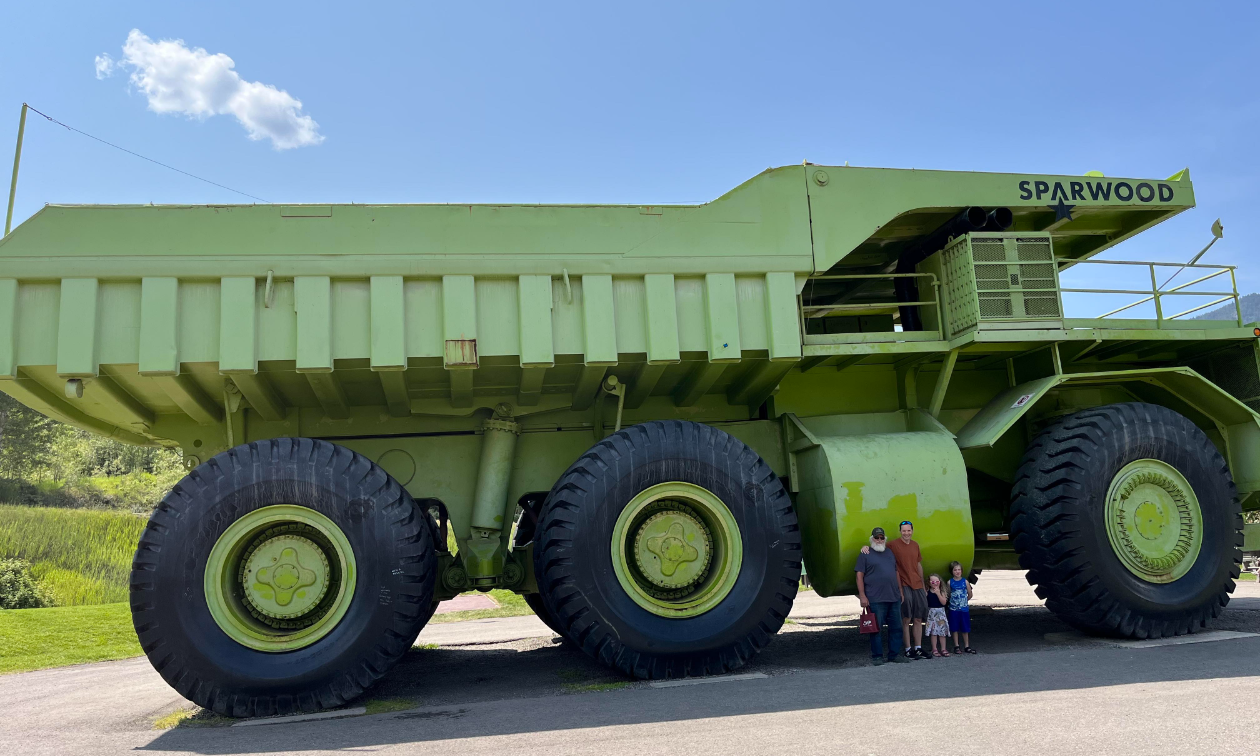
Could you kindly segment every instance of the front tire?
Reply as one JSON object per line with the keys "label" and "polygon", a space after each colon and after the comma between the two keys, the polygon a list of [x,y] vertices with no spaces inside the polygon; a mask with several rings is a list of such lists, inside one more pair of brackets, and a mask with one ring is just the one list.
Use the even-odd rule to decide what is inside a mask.
{"label": "front tire", "polygon": [[588,450],[557,482],[544,504],[535,541],[535,570],[545,607],[568,638],[592,657],[628,675],[646,679],[719,674],[742,666],[767,644],[785,621],[798,588],[801,570],[801,541],[796,516],[786,491],[770,467],[751,448],[719,429],[689,421],[643,423],[617,432]]}
{"label": "front tire", "polygon": [[1224,459],[1204,433],[1184,416],[1154,404],[1132,403],[1099,407],[1070,415],[1040,433],[1025,453],[1012,493],[1012,538],[1028,580],[1053,612],[1072,625],[1089,632],[1121,637],[1156,638],[1192,632],[1218,616],[1229,600],[1241,562],[1242,518],[1234,484]]}
{"label": "front tire", "polygon": [[436,564],[431,525],[408,493],[376,464],[344,447],[308,438],[281,438],[237,446],[196,467],[171,490],[151,516],[132,564],[131,607],[139,642],[156,670],[185,698],[220,714],[238,717],[262,716],[337,707],[358,696],[406,653],[431,613]]}

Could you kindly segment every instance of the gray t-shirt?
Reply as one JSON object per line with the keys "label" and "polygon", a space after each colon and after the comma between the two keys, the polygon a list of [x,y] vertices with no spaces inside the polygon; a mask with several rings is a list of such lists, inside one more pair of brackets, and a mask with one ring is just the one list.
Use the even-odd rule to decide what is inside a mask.
{"label": "gray t-shirt", "polygon": [[891,550],[880,552],[871,549],[869,554],[859,554],[854,571],[863,574],[865,595],[870,602],[898,602],[902,600],[897,574],[895,557]]}

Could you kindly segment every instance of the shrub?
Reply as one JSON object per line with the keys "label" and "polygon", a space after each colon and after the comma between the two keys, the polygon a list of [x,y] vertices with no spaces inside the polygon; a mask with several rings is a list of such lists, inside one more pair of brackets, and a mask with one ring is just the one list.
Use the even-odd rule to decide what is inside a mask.
{"label": "shrub", "polygon": [[19,559],[0,559],[0,609],[17,609],[40,608],[49,606],[53,603],[32,575],[30,562]]}
{"label": "shrub", "polygon": [[43,504],[46,500],[46,494],[35,484],[16,479],[0,478],[0,502],[31,506]]}

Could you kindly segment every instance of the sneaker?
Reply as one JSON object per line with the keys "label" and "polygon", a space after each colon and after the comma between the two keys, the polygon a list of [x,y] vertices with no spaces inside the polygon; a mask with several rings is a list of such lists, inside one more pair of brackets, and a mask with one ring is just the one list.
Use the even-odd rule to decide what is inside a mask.
{"label": "sneaker", "polygon": [[902,655],[903,656],[898,656],[890,660],[891,662],[898,663],[910,663],[911,659],[909,657]]}
{"label": "sneaker", "polygon": [[929,660],[933,659],[933,655],[929,651],[922,649],[916,649],[919,659],[925,660]]}
{"label": "sneaker", "polygon": [[904,657],[909,660],[913,660],[917,658],[916,651],[912,648],[908,648],[904,650]]}
{"label": "sneaker", "polygon": [[885,664],[887,660],[882,656],[880,657],[874,657],[872,660],[873,665],[878,666]]}

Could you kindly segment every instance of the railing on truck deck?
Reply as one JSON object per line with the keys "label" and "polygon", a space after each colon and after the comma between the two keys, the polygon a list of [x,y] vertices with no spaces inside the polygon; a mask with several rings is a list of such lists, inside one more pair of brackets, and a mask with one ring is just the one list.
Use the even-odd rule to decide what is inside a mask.
{"label": "railing on truck deck", "polygon": [[[1150,274],[1151,289],[1108,289],[1059,287],[1061,293],[1146,295],[1143,298],[1107,312],[1096,317],[1103,319],[1153,300],[1157,325],[1230,301],[1234,303],[1238,327],[1244,326],[1239,294],[1236,283],[1235,266],[1157,262],[1097,260],[1067,260],[1059,259],[1060,268],[1082,264],[1105,265],[1147,266]],[[1172,276],[1162,285],[1158,284],[1157,268],[1197,269],[1215,271],[1168,289],[1162,288],[1172,281]],[[1168,296],[1211,296],[1219,298],[1165,317],[1161,299]],[[1230,275],[1231,291],[1184,291],[1190,287],[1226,274]]]}
{"label": "railing on truck deck", "polygon": [[[811,276],[798,297],[800,327],[804,345],[946,341],[943,293],[955,291],[931,272],[887,273]],[[1056,278],[1054,290],[1056,294],[1138,295],[1142,298],[1093,318],[1051,318],[1055,328],[1168,328],[1171,322],[1224,303],[1233,302],[1237,326],[1244,325],[1234,266],[1163,262],[1056,259],[1059,269],[1085,264],[1147,267],[1152,284],[1149,289],[1082,287],[1064,287]],[[929,327],[920,331],[901,331],[895,324],[901,307],[931,308],[935,317],[928,319]],[[931,286],[920,284],[919,300],[898,303],[886,287],[899,278],[925,279]],[[846,282],[854,284],[853,288],[836,294],[837,302],[813,303],[817,298],[812,286],[824,282]],[[814,326],[810,324],[831,321],[847,329],[856,325],[854,316],[885,315],[881,326],[869,331],[865,329],[832,331],[830,326]],[[1212,297],[1211,301],[1166,316],[1164,298],[1173,297]],[[1176,273],[1159,285],[1159,268],[1207,272],[1184,283],[1169,287]],[[1106,320],[1119,313],[1150,302],[1154,302],[1155,318]],[[1200,290],[1191,288],[1226,275],[1230,277],[1231,290]],[[883,281],[882,291],[872,294],[862,290],[865,283]],[[1197,329],[1211,324],[1226,327],[1227,321],[1198,321],[1193,327]],[[850,316],[841,321],[835,316]],[[1024,318],[1031,323],[1039,318]],[[1037,293],[1050,292],[1048,288]]]}
{"label": "railing on truck deck", "polygon": [[[939,329],[920,331],[903,331],[891,329],[871,332],[810,333],[808,322],[812,320],[821,320],[829,315],[840,314],[851,316],[874,315],[898,315],[900,307],[915,306],[935,308],[940,313],[940,283],[936,275],[931,273],[886,273],[882,274],[860,274],[811,276],[798,300],[802,338],[804,344],[818,344],[941,340],[943,336]],[[864,282],[877,280],[891,282],[898,278],[925,279],[931,284],[931,299],[922,299],[924,291],[920,288],[920,300],[905,302],[897,302],[894,295],[891,301],[865,301],[857,302],[845,301],[829,304],[804,304],[804,298],[809,292],[810,283],[832,281]],[[850,294],[859,295],[861,283]]]}

